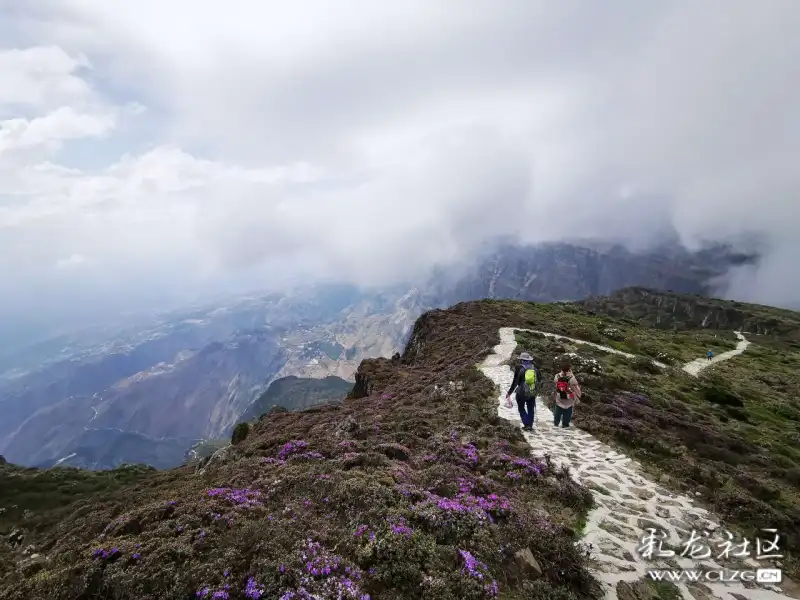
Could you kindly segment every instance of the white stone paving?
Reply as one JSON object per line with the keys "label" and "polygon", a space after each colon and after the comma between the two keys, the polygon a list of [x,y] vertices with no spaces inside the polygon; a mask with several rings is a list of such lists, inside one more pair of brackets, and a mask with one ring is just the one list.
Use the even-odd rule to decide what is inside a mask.
{"label": "white stone paving", "polygon": [[743,353],[750,343],[740,332],[734,332],[739,340],[736,349],[726,352],[714,357],[710,360],[703,358],[697,359],[686,364],[682,367],[684,371],[692,375],[697,376],[700,371],[713,364],[718,362],[727,360],[733,357]]}
{"label": "white stone paving", "polygon": [[[645,560],[637,551],[648,527],[668,532],[667,542],[680,551],[688,540],[691,531],[714,530],[721,532],[717,519],[687,496],[672,493],[650,479],[636,462],[574,426],[565,429],[554,427],[552,414],[540,397],[536,399],[536,430],[522,433],[537,457],[549,454],[553,463],[569,465],[574,480],[592,488],[597,507],[589,514],[583,542],[592,545],[592,556],[595,562],[594,575],[603,586],[606,600],[618,600],[616,586],[619,581],[634,581],[643,578],[647,569],[660,568],[697,568],[699,563],[709,568],[725,567],[714,560],[699,560],[680,557]],[[498,411],[500,416],[521,425],[516,401],[511,409],[505,407],[505,395],[511,384],[513,373],[511,366],[500,364],[509,359],[516,347],[515,331],[534,331],[500,328],[500,343],[478,368],[499,386]],[[762,584],[691,584],[677,583],[685,600],[777,600],[789,597],[778,586],[769,588]],[[702,359],[702,364],[685,370],[695,376],[705,367],[742,353],[749,343],[737,332],[741,341],[737,350],[721,354],[712,361]],[[535,331],[545,335],[595,347],[608,352],[633,357],[614,349],[550,333]],[[760,565],[751,558],[748,563],[751,568]]]}

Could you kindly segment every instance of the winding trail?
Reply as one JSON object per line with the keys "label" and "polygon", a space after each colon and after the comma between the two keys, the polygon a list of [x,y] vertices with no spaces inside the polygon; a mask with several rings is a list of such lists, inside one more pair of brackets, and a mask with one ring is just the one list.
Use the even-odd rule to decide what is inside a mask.
{"label": "winding trail", "polygon": [[[725,539],[718,520],[689,497],[673,493],[650,479],[636,462],[578,428],[554,428],[550,409],[538,397],[536,404],[536,430],[522,433],[537,456],[549,454],[553,463],[569,465],[573,478],[591,489],[597,506],[589,515],[582,542],[592,546],[593,572],[604,588],[606,600],[625,600],[617,593],[617,582],[633,582],[645,577],[647,569],[672,569],[705,567],[709,569],[769,567],[752,559],[737,562],[713,560],[721,549],[713,544],[712,557],[704,561],[679,556],[692,531],[718,531],[710,536],[712,544],[720,543]],[[478,368],[499,387],[498,410],[500,416],[515,423],[520,422],[516,407],[505,408],[505,395],[514,374],[510,367],[501,363],[509,359],[516,347],[515,331],[528,331],[592,346],[608,352],[634,358],[634,356],[611,348],[546,332],[511,328],[500,328],[500,343]],[[685,600],[775,600],[790,598],[779,587],[753,583],[682,583],[675,583]],[[645,559],[638,552],[646,529],[651,527],[669,533],[666,542],[679,549],[675,557]],[[749,343],[737,332],[740,342],[736,350],[719,355],[713,360],[692,361],[684,367],[684,371],[695,376],[704,368],[742,353]]]}
{"label": "winding trail", "polygon": [[718,362],[727,360],[733,357],[743,353],[750,343],[738,330],[735,334],[739,340],[736,349],[726,352],[714,357],[710,360],[703,358],[697,359],[686,364],[682,367],[684,371],[692,375],[697,376],[701,370]]}

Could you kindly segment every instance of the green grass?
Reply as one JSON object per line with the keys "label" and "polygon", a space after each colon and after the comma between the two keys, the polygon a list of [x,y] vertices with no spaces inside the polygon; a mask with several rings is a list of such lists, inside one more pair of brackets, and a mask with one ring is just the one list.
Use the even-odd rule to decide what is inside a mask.
{"label": "green grass", "polygon": [[22,523],[25,509],[35,514],[54,510],[67,506],[79,499],[96,498],[141,480],[153,474],[155,470],[142,466],[128,466],[106,471],[89,471],[73,468],[63,468],[57,467],[44,470],[6,465],[0,467],[0,508],[6,509],[0,516],[0,532]]}
{"label": "green grass", "polygon": [[[632,360],[590,346],[518,331],[516,352],[529,351],[540,363],[547,393],[551,392],[553,375],[563,352],[575,352],[583,359],[595,359],[600,366],[600,373],[592,375],[575,367],[585,395],[574,422],[606,442],[618,444],[657,473],[667,473],[689,491],[702,490],[704,501],[710,501],[719,513],[747,536],[762,527],[777,527],[792,547],[797,548],[800,518],[800,387],[800,355],[788,342],[757,335],[746,335],[753,342],[743,354],[710,366],[695,378],[680,370],[683,363],[703,357],[709,347],[717,354],[735,347],[736,338],[732,331],[666,331],[639,327],[614,319],[551,306],[541,309],[554,326],[569,336],[605,345],[637,355],[663,358],[662,349],[674,360],[667,369],[654,368],[643,358]],[[645,404],[634,401],[631,392],[647,399]],[[602,333],[614,328],[614,341]],[[550,331],[546,325],[535,329]]]}
{"label": "green grass", "polygon": [[[475,367],[476,357],[498,334],[495,326],[478,321],[466,328],[439,327],[415,359],[364,361],[349,399],[339,404],[327,404],[296,412],[274,412],[252,424],[248,435],[230,448],[227,458],[201,465],[202,473],[190,467],[164,472],[46,514],[35,514],[25,524],[27,540],[50,559],[33,577],[15,569],[16,556],[0,553],[0,597],[16,600],[92,598],[189,598],[208,585],[212,592],[231,584],[231,598],[241,598],[248,578],[253,576],[270,599],[305,585],[321,597],[332,597],[321,588],[345,577],[344,568],[359,576],[358,587],[376,600],[419,599],[484,600],[487,583],[496,581],[501,595],[508,600],[598,600],[597,587],[589,572],[587,559],[573,541],[593,503],[590,491],[572,481],[567,472],[533,458],[520,430],[497,416],[493,384]],[[316,577],[308,583],[309,537],[339,569],[328,578]],[[514,565],[514,552],[528,547],[544,572],[534,586],[527,586]],[[258,502],[248,506],[226,498],[217,488],[259,491]],[[462,550],[484,564],[481,579],[467,573]],[[444,503],[445,498],[471,506],[490,506],[491,516]],[[97,549],[119,549],[117,561],[92,558]],[[280,456],[287,443],[305,440],[307,446]]]}
{"label": "green grass", "polygon": [[[348,399],[295,412],[274,412],[254,423],[247,437],[199,474],[191,467],[138,476],[30,470],[0,467],[10,478],[0,481],[0,502],[34,510],[27,516],[14,513],[15,524],[48,560],[39,572],[29,576],[16,569],[19,556],[0,544],[0,597],[21,600],[116,597],[141,600],[192,597],[206,585],[215,590],[228,583],[239,598],[250,575],[265,587],[264,597],[276,597],[300,584],[307,560],[302,557],[309,535],[339,563],[363,574],[359,586],[376,600],[484,599],[486,581],[497,581],[502,600],[596,600],[599,596],[585,557],[573,543],[592,505],[591,491],[574,483],[567,473],[548,467],[545,476],[508,477],[509,461],[531,456],[520,430],[497,416],[495,386],[474,367],[498,343],[498,327],[532,328],[595,342],[676,365],[662,371],[645,358],[630,360],[592,348],[537,336],[520,336],[518,349],[534,352],[550,387],[558,355],[570,349],[601,364],[599,374],[576,371],[585,393],[574,424],[607,442],[617,444],[656,475],[667,472],[677,486],[696,492],[733,528],[777,527],[784,535],[787,573],[795,573],[800,531],[800,508],[792,478],[799,463],[796,425],[797,315],[703,299],[663,297],[637,292],[587,306],[499,301],[472,302],[424,314],[416,323],[407,348],[399,360],[373,359],[362,361]],[[431,496],[455,498],[462,483],[483,498],[494,492],[509,503],[491,522],[424,504]],[[714,366],[695,379],[675,368],[683,362],[735,347],[734,328],[743,327],[755,344],[741,356]],[[544,571],[536,582],[524,581],[514,566],[513,553],[528,546]],[[259,490],[260,504],[242,507],[208,491],[219,487]],[[314,454],[272,463],[285,443],[305,439]],[[462,549],[486,565],[486,577],[479,581],[464,574]],[[94,549],[119,547],[123,558],[114,562],[92,559]],[[390,525],[403,517],[413,533],[396,533]],[[464,456],[469,444],[479,455],[476,463]],[[354,536],[361,523],[375,536]],[[672,600],[667,589],[656,591],[660,600]],[[717,330],[698,328],[706,320]]]}

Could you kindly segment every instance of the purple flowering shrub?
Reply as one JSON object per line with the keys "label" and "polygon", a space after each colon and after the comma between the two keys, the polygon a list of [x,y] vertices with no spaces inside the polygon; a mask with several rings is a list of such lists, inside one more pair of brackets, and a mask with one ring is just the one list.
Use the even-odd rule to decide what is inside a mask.
{"label": "purple flowering shrub", "polygon": [[[59,521],[57,534],[48,539],[46,578],[10,577],[11,584],[0,583],[0,597],[21,600],[111,597],[157,600],[164,598],[367,600],[482,600],[501,597],[505,600],[594,600],[585,561],[566,529],[565,506],[579,519],[589,504],[580,487],[531,453],[518,429],[496,417],[495,388],[473,366],[484,350],[496,342],[496,331],[471,324],[454,338],[433,331],[429,346],[418,346],[400,361],[363,361],[353,395],[341,405],[297,412],[273,413],[255,424],[230,457],[203,471],[190,466],[159,473],[115,495],[97,496]],[[540,581],[528,585],[514,563],[514,552],[529,547],[543,571]],[[433,394],[434,384],[449,393]],[[448,381],[461,382],[451,390]]]}
{"label": "purple flowering shrub", "polygon": [[304,599],[371,600],[370,595],[362,589],[363,572],[358,566],[333,552],[312,538],[306,538],[287,558],[282,573],[279,566],[279,572],[283,578],[283,587],[276,596],[282,600]]}
{"label": "purple flowering shrub", "polygon": [[261,495],[262,493],[260,490],[247,488],[243,489],[219,488],[212,488],[207,491],[208,497],[217,497],[225,500],[234,505],[249,508],[262,505]]}

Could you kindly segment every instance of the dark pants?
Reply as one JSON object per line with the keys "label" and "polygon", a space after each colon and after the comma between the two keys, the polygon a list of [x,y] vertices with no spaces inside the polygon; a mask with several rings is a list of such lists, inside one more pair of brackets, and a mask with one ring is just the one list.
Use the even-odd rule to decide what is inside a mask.
{"label": "dark pants", "polygon": [[564,408],[560,407],[557,403],[554,406],[554,425],[557,427],[561,421],[561,426],[565,428],[569,426],[572,416],[574,407]]}
{"label": "dark pants", "polygon": [[518,394],[516,396],[518,408],[522,422],[524,426],[530,426],[534,423],[535,409],[535,398],[528,398]]}

